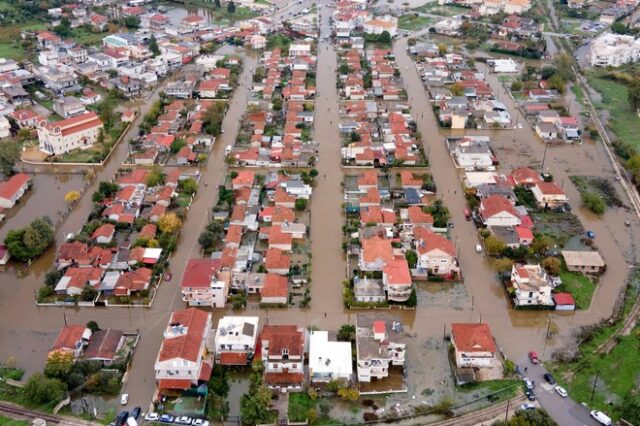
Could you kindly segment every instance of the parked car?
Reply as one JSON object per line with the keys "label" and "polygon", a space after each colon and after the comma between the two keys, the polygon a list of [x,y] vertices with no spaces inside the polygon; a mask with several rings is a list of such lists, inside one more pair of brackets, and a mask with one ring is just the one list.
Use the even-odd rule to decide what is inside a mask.
{"label": "parked car", "polygon": [[158,421],[160,417],[158,413],[150,412],[151,413],[147,413],[144,418],[146,421],[153,422]]}
{"label": "parked car", "polygon": [[123,411],[119,413],[114,422],[115,426],[122,426],[126,424],[127,419],[129,416],[129,412],[127,411]]}
{"label": "parked car", "polygon": [[531,390],[526,390],[525,394],[526,394],[527,399],[530,401],[535,401],[536,399],[534,392]]}
{"label": "parked car", "polygon": [[527,378],[524,378],[523,381],[525,385],[526,389],[531,390],[534,388],[534,382]]}
{"label": "parked car", "polygon": [[177,418],[176,418],[174,422],[175,423],[177,424],[190,426],[192,423],[192,418],[191,418],[187,416],[181,416]]}
{"label": "parked car", "polygon": [[567,391],[565,389],[560,386],[555,386],[555,390],[561,397],[566,398],[568,395]]}
{"label": "parked car", "polygon": [[135,407],[134,407],[131,413],[131,417],[132,417],[137,420],[139,417],[141,413],[141,407],[137,406]]}
{"label": "parked car", "polygon": [[480,244],[476,244],[475,246],[475,250],[477,253],[481,253],[482,251],[482,245]]}
{"label": "parked car", "polygon": [[554,385],[556,384],[556,382],[552,375],[549,373],[545,373],[543,377],[549,384]]}
{"label": "parked car", "polygon": [[536,408],[536,407],[534,404],[530,403],[525,403],[520,406],[520,410],[532,410]]}
{"label": "parked car", "polygon": [[535,351],[530,351],[528,354],[529,359],[531,363],[536,364],[539,362],[537,354]]}
{"label": "parked car", "polygon": [[603,425],[608,426],[612,424],[612,419],[600,411],[599,411],[594,410],[590,412],[590,416]]}
{"label": "parked car", "polygon": [[166,281],[170,281],[172,277],[172,273],[170,272],[166,272],[164,275],[164,280]]}
{"label": "parked car", "polygon": [[209,421],[202,419],[194,419],[192,423],[192,426],[209,426]]}
{"label": "parked car", "polygon": [[159,421],[163,423],[173,423],[174,421],[174,417],[170,415],[166,414],[164,414],[160,417]]}
{"label": "parked car", "polygon": [[120,402],[121,405],[126,405],[128,402],[128,393],[127,395],[126,393],[121,395]]}

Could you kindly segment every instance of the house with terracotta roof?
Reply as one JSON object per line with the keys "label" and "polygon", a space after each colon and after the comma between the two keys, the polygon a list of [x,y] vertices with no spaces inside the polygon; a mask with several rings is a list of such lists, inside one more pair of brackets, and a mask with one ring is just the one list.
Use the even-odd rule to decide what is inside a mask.
{"label": "house with terracotta roof", "polygon": [[255,173],[252,171],[240,170],[242,171],[238,171],[237,175],[232,181],[232,189],[235,190],[239,189],[243,187],[252,187],[255,176]]}
{"label": "house with terracotta roof", "polygon": [[515,185],[521,185],[527,187],[531,187],[535,185],[543,180],[539,173],[527,167],[515,168],[511,173],[511,179]]}
{"label": "house with terracotta roof", "polygon": [[450,325],[452,329],[451,336],[451,344],[453,345],[456,365],[459,368],[487,368],[493,366],[496,360],[496,345],[492,334],[488,324],[484,323],[454,323]]}
{"label": "house with terracotta roof", "polygon": [[434,232],[426,227],[419,226],[414,228],[414,239],[415,249],[418,255],[418,260],[416,265],[416,269],[435,275],[449,275],[460,270],[457,262],[457,253],[453,242],[445,237]]}
{"label": "house with terracotta roof", "polygon": [[61,329],[49,352],[49,356],[56,352],[67,353],[73,354],[75,360],[82,355],[86,346],[91,338],[92,332],[85,325],[73,324],[65,326]]}
{"label": "house with terracotta roof", "polygon": [[409,298],[412,291],[413,285],[407,260],[403,257],[397,257],[386,263],[383,269],[383,283],[387,293],[387,298],[389,301],[400,302],[406,302]]}
{"label": "house with terracotta roof", "polygon": [[531,191],[533,194],[539,207],[550,208],[561,206],[568,201],[566,194],[558,184],[554,182],[539,182],[531,187]]}
{"label": "house with terracotta roof", "polygon": [[288,252],[292,251],[293,235],[289,233],[283,233],[281,225],[275,225],[268,228],[261,228],[260,233],[266,232],[268,236],[268,249],[275,248]]}
{"label": "house with terracotta roof", "polygon": [[30,186],[31,180],[29,176],[23,173],[19,173],[12,176],[8,179],[0,183],[0,208],[8,209],[13,207],[17,201],[21,198]]}
{"label": "house with terracotta roof", "polygon": [[516,307],[527,306],[553,306],[552,290],[558,283],[551,278],[539,264],[529,264],[525,265],[513,265],[510,279],[513,290],[513,300]]}
{"label": "house with terracotta roof", "polygon": [[105,223],[97,228],[92,234],[91,238],[98,244],[110,244],[114,238],[116,230],[115,225],[109,223]]}
{"label": "house with terracotta roof", "polygon": [[479,207],[478,212],[485,226],[491,227],[495,226],[499,227],[516,226],[521,224],[521,220],[511,202],[506,198],[500,195],[494,194],[482,200]]}
{"label": "house with terracotta roof", "polygon": [[224,308],[230,287],[231,277],[231,272],[227,270],[221,271],[221,259],[190,259],[186,267],[182,278],[181,285],[182,300],[186,302],[191,306],[208,306],[216,308]]}
{"label": "house with terracotta roof", "polygon": [[134,270],[123,272],[118,278],[112,293],[117,296],[129,296],[133,294],[138,293],[149,288],[150,283],[153,272],[150,268],[142,267]]}
{"label": "house with terracotta roof", "polygon": [[212,314],[195,308],[188,309],[172,312],[169,322],[163,334],[163,340],[154,365],[155,377],[158,388],[162,393],[180,392],[207,382],[211,376],[213,360],[208,357],[210,349],[210,337],[212,321]]}
{"label": "house with terracotta roof", "polygon": [[429,228],[433,227],[434,221],[433,216],[429,213],[425,213],[422,207],[415,205],[413,205],[405,209],[401,209],[400,214],[402,221],[402,227],[406,229],[410,229],[419,226],[429,227]]}
{"label": "house with terracotta roof", "polygon": [[83,268],[77,267],[69,267],[65,272],[56,285],[54,290],[58,294],[65,294],[71,296],[77,296],[81,294],[83,289],[87,286],[97,288],[99,285],[104,272],[103,269],[96,267],[87,267]]}
{"label": "house with terracotta roof", "polygon": [[40,150],[51,155],[60,155],[75,149],[88,149],[94,145],[103,126],[102,122],[95,112],[88,112],[83,114],[62,120],[53,122],[49,122],[45,120],[40,121],[37,126],[37,130]]}
{"label": "house with terracotta roof", "polygon": [[251,363],[255,355],[259,322],[259,317],[255,316],[224,316],[219,320],[215,335],[215,352],[216,362],[222,365],[246,365]]}
{"label": "house with terracotta roof", "polygon": [[258,339],[258,348],[256,352],[256,358],[262,360],[264,367],[264,382],[270,389],[286,391],[301,390],[304,382],[304,352],[305,330],[295,325],[265,325]]}
{"label": "house with terracotta roof", "polygon": [[281,250],[277,248],[271,248],[266,251],[264,259],[264,265],[267,272],[284,276],[288,275],[291,265],[291,258],[288,254]]}
{"label": "house with terracotta roof", "polygon": [[358,266],[363,271],[382,271],[385,265],[393,260],[394,256],[391,240],[376,236],[362,241],[362,247],[360,251]]}
{"label": "house with terracotta roof", "polygon": [[265,282],[261,292],[261,303],[271,305],[286,305],[288,301],[289,290],[288,277],[286,276],[270,273],[268,273],[265,278]]}

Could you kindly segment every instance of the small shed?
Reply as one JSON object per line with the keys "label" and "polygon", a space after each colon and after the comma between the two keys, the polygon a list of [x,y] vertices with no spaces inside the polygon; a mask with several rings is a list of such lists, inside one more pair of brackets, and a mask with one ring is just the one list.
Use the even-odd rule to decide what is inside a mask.
{"label": "small shed", "polygon": [[575,302],[573,296],[569,293],[553,293],[553,299],[555,303],[555,309],[561,311],[574,311],[576,308]]}

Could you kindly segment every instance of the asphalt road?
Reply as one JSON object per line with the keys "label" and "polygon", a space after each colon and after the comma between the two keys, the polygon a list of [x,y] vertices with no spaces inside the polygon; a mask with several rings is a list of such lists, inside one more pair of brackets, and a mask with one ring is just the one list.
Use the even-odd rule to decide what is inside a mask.
{"label": "asphalt road", "polygon": [[[561,426],[597,426],[601,424],[590,417],[590,410],[586,407],[572,400],[570,389],[566,389],[569,394],[566,398],[561,397],[554,389],[555,385],[551,385],[546,382],[543,376],[547,371],[542,364],[532,364],[527,357],[523,357],[518,363],[522,375],[535,382],[534,392],[537,400],[541,407],[545,409],[554,420]],[[526,373],[524,370],[525,366],[527,369]]]}

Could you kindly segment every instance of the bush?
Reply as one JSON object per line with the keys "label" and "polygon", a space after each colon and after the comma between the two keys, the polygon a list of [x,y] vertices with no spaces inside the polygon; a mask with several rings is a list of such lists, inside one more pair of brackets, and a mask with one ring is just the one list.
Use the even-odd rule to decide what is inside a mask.
{"label": "bush", "polygon": [[31,376],[23,388],[24,396],[30,403],[37,405],[46,404],[62,400],[66,391],[66,387],[64,383],[57,379],[49,379],[40,373],[36,373]]}
{"label": "bush", "polygon": [[581,197],[583,205],[592,212],[597,215],[603,215],[606,209],[606,204],[602,197],[599,194],[592,192],[585,191],[581,193]]}

